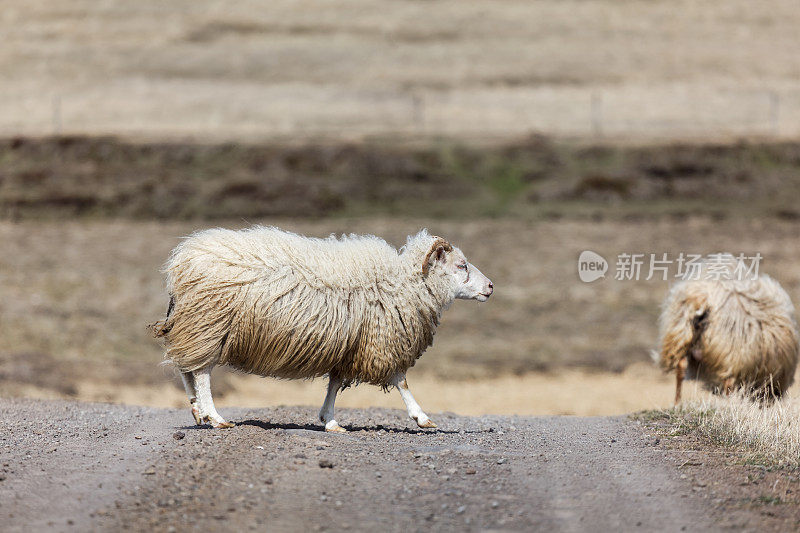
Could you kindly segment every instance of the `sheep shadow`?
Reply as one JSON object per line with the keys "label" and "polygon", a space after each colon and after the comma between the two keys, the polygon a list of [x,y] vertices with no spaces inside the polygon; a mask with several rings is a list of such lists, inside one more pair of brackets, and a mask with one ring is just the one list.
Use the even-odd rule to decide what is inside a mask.
{"label": "sheep shadow", "polygon": [[[341,425],[349,432],[365,431],[370,432],[385,431],[389,433],[406,434],[432,434],[436,433],[451,434],[459,433],[455,430],[429,429],[419,429],[391,427],[378,424],[374,426]],[[324,427],[318,424],[277,423],[251,419],[236,422],[236,426],[243,425],[254,426],[266,430],[282,429],[285,430],[304,430],[330,434],[324,431]]]}
{"label": "sheep shadow", "polygon": [[[370,432],[375,432],[384,431],[388,433],[417,435],[420,434],[461,434],[492,433],[494,429],[466,430],[426,429],[416,428],[403,428],[386,426],[381,424],[372,426],[342,425],[348,432],[357,432],[361,431]],[[328,435],[335,435],[335,433],[329,433],[325,431],[323,426],[318,424],[307,424],[267,422],[260,420],[248,419],[242,421],[234,422],[236,426],[253,426],[267,431],[279,429],[282,430],[301,430],[322,433]],[[203,424],[201,425],[189,425],[174,428],[181,430],[208,430],[215,429],[209,424]]]}

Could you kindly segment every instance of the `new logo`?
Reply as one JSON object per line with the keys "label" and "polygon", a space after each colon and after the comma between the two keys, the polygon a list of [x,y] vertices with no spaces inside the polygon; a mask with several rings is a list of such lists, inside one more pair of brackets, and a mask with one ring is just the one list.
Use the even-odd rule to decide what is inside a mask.
{"label": "new logo", "polygon": [[600,255],[592,251],[588,250],[581,252],[578,261],[578,274],[581,281],[587,283],[592,282],[600,278],[604,278],[608,268],[608,262]]}

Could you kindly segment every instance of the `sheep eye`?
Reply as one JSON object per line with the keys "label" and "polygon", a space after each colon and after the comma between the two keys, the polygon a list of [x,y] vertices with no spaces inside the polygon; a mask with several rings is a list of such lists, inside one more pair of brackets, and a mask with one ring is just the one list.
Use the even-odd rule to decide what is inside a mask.
{"label": "sheep eye", "polygon": [[457,265],[459,266],[457,267],[460,268],[466,271],[467,269],[467,264],[465,263]]}

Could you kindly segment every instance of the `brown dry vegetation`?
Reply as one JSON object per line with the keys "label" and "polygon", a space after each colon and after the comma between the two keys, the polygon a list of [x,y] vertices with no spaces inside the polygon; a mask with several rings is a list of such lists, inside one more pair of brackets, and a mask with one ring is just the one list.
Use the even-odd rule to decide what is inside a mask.
{"label": "brown dry vegetation", "polygon": [[672,144],[639,147],[566,143],[536,136],[503,145],[481,146],[442,141],[421,147],[395,143],[224,144],[132,142],[115,138],[61,137],[36,139],[19,137],[0,140],[0,219],[21,219],[110,216],[143,219],[251,219],[268,216],[307,218],[362,215],[419,216],[455,219],[512,215],[538,219],[615,217],[632,219],[666,215],[678,217],[705,215],[717,218],[763,216],[793,219],[800,217],[795,199],[800,191],[800,143]]}
{"label": "brown dry vegetation", "polygon": [[738,450],[746,463],[762,465],[769,468],[786,467],[797,470],[800,466],[800,404],[796,391],[787,398],[769,405],[761,405],[751,401],[743,395],[734,395],[730,397],[709,396],[691,401],[670,410],[647,413],[643,416],[657,419],[672,427],[675,432],[690,430],[708,441]]}

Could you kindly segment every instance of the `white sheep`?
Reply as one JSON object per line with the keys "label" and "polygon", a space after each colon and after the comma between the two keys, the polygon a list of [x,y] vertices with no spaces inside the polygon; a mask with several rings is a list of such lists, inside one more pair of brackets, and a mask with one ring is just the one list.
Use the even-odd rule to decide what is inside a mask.
{"label": "white sheep", "polygon": [[674,285],[665,299],[660,320],[660,353],[652,354],[664,371],[676,371],[676,404],[680,401],[682,381],[685,377],[703,380],[714,392],[727,394],[740,387],[755,398],[770,400],[781,396],[792,383],[798,359],[798,332],[792,303],[788,295],[774,279],[764,274],[751,278],[736,271],[740,263],[727,253],[701,262],[698,272],[687,272],[683,279]]}
{"label": "white sheep", "polygon": [[190,235],[175,248],[165,268],[170,301],[166,319],[153,325],[154,335],[165,338],[166,356],[180,370],[196,423],[221,427],[233,426],[216,412],[210,389],[210,372],[215,365],[227,365],[250,374],[300,380],[329,375],[328,391],[319,416],[327,431],[344,431],[334,418],[334,401],[339,390],[363,382],[384,387],[397,386],[410,417],[422,428],[437,427],[413,399],[404,375],[431,343],[442,312],[456,299],[487,300],[493,291],[492,282],[466,260],[463,253],[441,238],[429,235],[425,230],[409,238],[399,252],[377,236],[353,236],[310,238],[270,227],[255,227],[239,231],[212,229]]}

